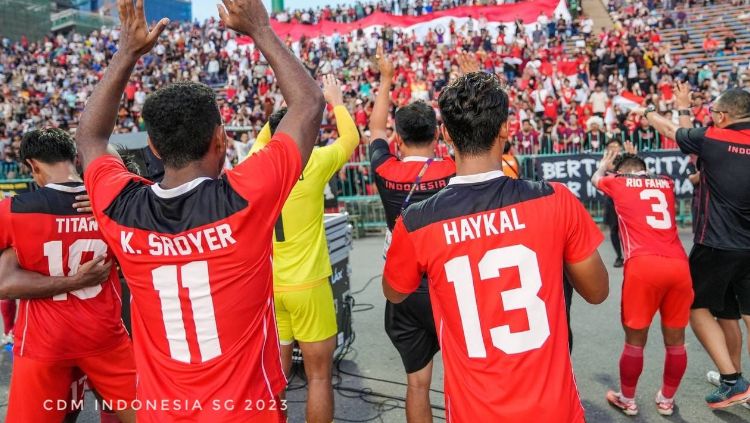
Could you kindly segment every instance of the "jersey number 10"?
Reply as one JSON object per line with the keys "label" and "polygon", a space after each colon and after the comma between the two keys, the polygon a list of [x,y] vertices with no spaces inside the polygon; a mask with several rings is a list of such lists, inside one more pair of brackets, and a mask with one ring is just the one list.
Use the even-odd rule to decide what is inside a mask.
{"label": "jersey number 10", "polygon": [[[75,275],[81,264],[81,259],[84,252],[93,252],[95,258],[107,254],[107,245],[102,239],[78,239],[70,245],[68,252],[68,262],[69,276]],[[62,241],[50,241],[43,244],[44,254],[48,259],[49,265],[49,275],[55,277],[65,276],[63,264],[63,245]],[[102,290],[102,285],[97,285],[69,292],[69,294],[73,295],[82,300],[84,300],[96,297]],[[65,301],[68,297],[68,292],[51,297],[56,301]]]}

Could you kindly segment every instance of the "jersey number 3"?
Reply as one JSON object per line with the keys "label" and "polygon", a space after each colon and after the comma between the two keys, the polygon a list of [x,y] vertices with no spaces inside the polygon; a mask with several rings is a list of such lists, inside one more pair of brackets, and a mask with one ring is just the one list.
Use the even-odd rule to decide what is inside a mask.
{"label": "jersey number 3", "polygon": [[[480,281],[496,278],[500,277],[500,269],[518,267],[521,287],[500,292],[505,311],[525,309],[528,319],[529,329],[521,332],[511,332],[509,324],[490,329],[491,340],[494,347],[508,354],[516,354],[540,348],[550,335],[550,331],[545,304],[537,295],[542,285],[536,253],[523,245],[517,245],[489,250],[479,262]],[[487,353],[481,327],[471,266],[469,257],[465,255],[454,258],[445,264],[447,280],[454,284],[457,301],[469,357],[474,358],[487,358]]]}
{"label": "jersey number 3", "polygon": [[655,229],[660,229],[664,230],[672,228],[672,224],[669,212],[668,204],[666,196],[663,192],[656,189],[647,189],[640,192],[640,198],[643,200],[657,199],[657,202],[652,204],[651,208],[653,212],[659,214],[660,216],[647,215],[646,220],[649,225]]}

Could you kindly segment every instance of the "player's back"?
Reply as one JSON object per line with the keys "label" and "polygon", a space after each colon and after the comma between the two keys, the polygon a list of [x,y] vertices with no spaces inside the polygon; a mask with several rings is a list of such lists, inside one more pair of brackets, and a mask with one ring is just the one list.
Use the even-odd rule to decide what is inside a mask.
{"label": "player's back", "polygon": [[438,332],[444,356],[446,407],[450,421],[583,421],[583,412],[576,389],[568,350],[566,317],[562,289],[563,261],[575,262],[591,256],[601,241],[601,234],[576,198],[562,185],[513,180],[498,172],[454,178],[446,188],[431,198],[409,208],[404,214],[403,224],[413,245],[433,247],[417,249],[418,262],[426,268],[430,279],[430,290]]}
{"label": "player's back", "polygon": [[323,221],[324,207],[324,190],[329,181],[341,166],[341,162],[346,161],[349,151],[345,150],[339,145],[314,148],[299,180],[292,190],[275,225],[274,232],[274,283],[276,287],[285,286],[297,286],[331,276],[331,269]]}
{"label": "player's back", "polygon": [[[36,191],[20,194],[1,203],[3,220],[1,230],[4,247],[13,247],[16,251],[20,266],[27,270],[50,276],[63,276],[75,274],[81,264],[103,255],[113,258],[92,215],[78,212],[72,207],[76,196],[85,193],[84,184],[71,182],[63,184],[50,184]],[[102,284],[43,299],[21,300],[16,337],[15,352],[21,356],[43,360],[61,360],[85,357],[113,348],[128,337],[121,319],[121,305],[119,279],[114,265],[110,277]]]}
{"label": "player's back", "polygon": [[277,133],[267,146],[218,179],[202,177],[170,189],[165,189],[127,171],[121,162],[110,156],[101,157],[89,165],[85,175],[95,213],[106,239],[114,248],[132,293],[132,313],[135,360],[139,374],[138,397],[143,401],[187,401],[189,406],[147,409],[137,416],[140,421],[170,421],[174,420],[239,422],[258,412],[258,401],[264,401],[266,408],[283,389],[285,381],[281,368],[273,303],[271,262],[273,228],[285,200],[300,175],[301,159],[295,143],[287,135]]}
{"label": "player's back", "polygon": [[600,179],[598,184],[600,190],[612,198],[618,217],[625,259],[645,255],[656,255],[677,258],[687,258],[678,234],[675,218],[675,205],[674,182],[671,178],[664,176],[656,176],[641,173],[609,175]]}

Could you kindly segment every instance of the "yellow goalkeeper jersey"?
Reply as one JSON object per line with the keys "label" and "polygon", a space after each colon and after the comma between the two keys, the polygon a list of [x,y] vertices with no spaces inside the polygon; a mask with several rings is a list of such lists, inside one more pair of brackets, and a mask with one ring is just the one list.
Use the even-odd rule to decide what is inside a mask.
{"label": "yellow goalkeeper jersey", "polygon": [[[312,288],[325,278],[331,275],[331,266],[325,233],[324,218],[324,190],[329,181],[348,160],[359,143],[359,135],[356,125],[345,106],[336,106],[334,110],[339,138],[333,143],[327,146],[314,148],[307,164],[299,180],[292,190],[277,221],[274,233],[273,256],[274,291],[278,292],[293,291]],[[249,156],[263,148],[271,139],[270,127],[266,124],[251,149]]]}

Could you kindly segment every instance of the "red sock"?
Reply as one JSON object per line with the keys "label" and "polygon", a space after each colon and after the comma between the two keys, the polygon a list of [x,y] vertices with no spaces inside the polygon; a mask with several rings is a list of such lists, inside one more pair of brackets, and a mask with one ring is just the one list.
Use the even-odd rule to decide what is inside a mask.
{"label": "red sock", "polygon": [[635,396],[636,386],[643,368],[643,347],[634,346],[626,343],[623,350],[619,363],[620,369],[621,391],[623,396],[632,400]]}
{"label": "red sock", "polygon": [[673,398],[678,388],[687,366],[687,353],[684,345],[678,346],[666,346],[666,353],[663,379],[662,394],[665,398]]}
{"label": "red sock", "polygon": [[11,332],[14,328],[16,315],[16,300],[0,300],[0,312],[2,315],[3,323],[4,327],[4,331],[6,335]]}

